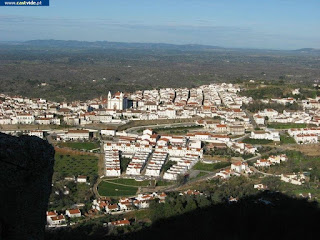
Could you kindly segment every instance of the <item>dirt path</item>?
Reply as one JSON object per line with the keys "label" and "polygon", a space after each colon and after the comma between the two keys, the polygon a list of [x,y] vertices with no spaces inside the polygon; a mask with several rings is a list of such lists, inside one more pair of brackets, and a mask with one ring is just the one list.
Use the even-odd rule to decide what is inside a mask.
{"label": "dirt path", "polygon": [[101,181],[100,177],[95,184],[94,184],[92,189],[94,194],[98,200],[98,198],[101,198],[100,194],[98,192],[97,188]]}

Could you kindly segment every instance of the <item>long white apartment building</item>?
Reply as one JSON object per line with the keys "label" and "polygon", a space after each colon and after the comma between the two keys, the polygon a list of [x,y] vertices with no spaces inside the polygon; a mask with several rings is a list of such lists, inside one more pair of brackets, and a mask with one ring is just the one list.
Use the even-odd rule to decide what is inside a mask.
{"label": "long white apartment building", "polygon": [[162,152],[154,152],[150,160],[147,165],[145,175],[148,176],[159,177],[160,175],[161,170],[163,166],[166,162],[168,158],[168,153]]}
{"label": "long white apartment building", "polygon": [[278,131],[252,131],[250,137],[250,138],[255,139],[263,139],[275,141],[280,141],[280,135]]}
{"label": "long white apartment building", "polygon": [[172,166],[169,170],[164,173],[163,178],[163,179],[168,180],[177,180],[179,175],[181,175],[181,174],[186,172],[188,167],[184,166],[177,165],[176,164]]}
{"label": "long white apartment building", "polygon": [[163,179],[168,180],[177,180],[179,175],[183,175],[184,174],[194,166],[199,160],[199,156],[195,154],[189,154],[184,157],[181,158],[177,157],[170,158],[170,160],[178,162],[175,164],[166,171],[163,176]]}
{"label": "long white apartment building", "polygon": [[313,128],[293,128],[288,130],[288,134],[292,137],[296,136],[294,135],[305,134],[315,134],[319,136],[320,134],[320,129],[319,127],[315,127]]}
{"label": "long white apartment building", "polygon": [[126,173],[128,175],[141,175],[141,173],[150,155],[150,152],[136,152],[132,158],[132,160],[129,164],[127,168]]}
{"label": "long white apartment building", "polygon": [[288,134],[292,137],[293,137],[295,141],[299,144],[309,144],[316,143],[318,142],[318,138],[320,135],[320,128],[316,127],[318,128],[308,128],[290,129],[288,130]]}
{"label": "long white apartment building", "polygon": [[116,150],[112,150],[114,151],[106,151],[105,154],[105,166],[106,170],[105,172],[105,176],[112,177],[117,177],[121,175],[120,162],[119,152]]}
{"label": "long white apartment building", "polygon": [[200,157],[201,159],[203,156],[203,149],[201,148],[182,147],[167,146],[157,146],[155,150],[155,151],[164,152],[168,153],[170,156],[179,157],[183,157],[189,154],[194,154]]}
{"label": "long white apartment building", "polygon": [[131,158],[135,155],[136,152],[144,152],[151,153],[152,149],[152,146],[150,145],[145,145],[137,143],[128,143],[112,142],[108,142],[104,144],[104,151],[108,151],[115,150],[121,151],[123,156]]}
{"label": "long white apartment building", "polygon": [[298,135],[294,135],[293,137],[296,142],[296,143],[301,144],[311,144],[318,143],[318,135],[316,134],[296,134]]}

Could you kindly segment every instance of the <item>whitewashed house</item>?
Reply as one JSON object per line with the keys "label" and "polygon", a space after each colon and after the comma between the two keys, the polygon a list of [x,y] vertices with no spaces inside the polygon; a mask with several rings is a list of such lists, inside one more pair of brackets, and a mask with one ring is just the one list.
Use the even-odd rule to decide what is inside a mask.
{"label": "whitewashed house", "polygon": [[71,210],[66,210],[66,215],[71,218],[81,217],[81,211],[78,209],[69,209]]}
{"label": "whitewashed house", "polygon": [[77,182],[80,183],[86,183],[87,181],[87,176],[80,176],[80,174],[77,178]]}

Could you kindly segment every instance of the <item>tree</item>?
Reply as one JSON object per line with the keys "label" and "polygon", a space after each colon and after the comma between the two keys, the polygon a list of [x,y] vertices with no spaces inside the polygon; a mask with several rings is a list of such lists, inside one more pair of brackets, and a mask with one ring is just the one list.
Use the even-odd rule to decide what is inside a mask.
{"label": "tree", "polygon": [[196,199],[198,207],[202,208],[205,207],[209,206],[211,203],[207,198],[207,197],[202,196],[198,196]]}
{"label": "tree", "polygon": [[274,191],[278,191],[280,187],[281,183],[281,180],[277,177],[269,176],[271,177],[266,177],[262,179],[262,184],[266,185],[270,190]]}
{"label": "tree", "polygon": [[185,207],[185,212],[191,211],[196,209],[197,208],[197,204],[196,203],[193,199],[189,199],[187,202],[186,206]]}

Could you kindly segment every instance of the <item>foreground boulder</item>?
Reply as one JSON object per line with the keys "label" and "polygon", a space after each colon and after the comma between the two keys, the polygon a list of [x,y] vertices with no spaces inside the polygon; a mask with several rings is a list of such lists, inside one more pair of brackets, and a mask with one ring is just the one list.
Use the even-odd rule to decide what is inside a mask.
{"label": "foreground boulder", "polygon": [[51,191],[51,184],[53,172],[54,160],[54,148],[47,142],[37,137],[27,136],[15,137],[0,133],[0,226],[0,239],[43,239],[46,220],[46,213],[48,205],[48,201]]}

